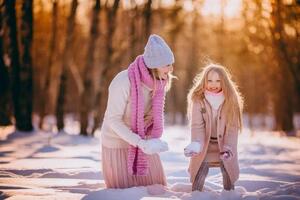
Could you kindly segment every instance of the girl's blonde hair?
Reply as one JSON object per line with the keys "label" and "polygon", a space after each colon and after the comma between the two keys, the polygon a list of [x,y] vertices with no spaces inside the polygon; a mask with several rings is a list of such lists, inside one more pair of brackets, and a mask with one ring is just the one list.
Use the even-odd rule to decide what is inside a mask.
{"label": "girl's blonde hair", "polygon": [[187,99],[188,104],[187,109],[187,114],[190,121],[191,115],[191,110],[192,102],[196,100],[200,100],[204,98],[205,87],[207,82],[207,76],[210,71],[217,72],[221,80],[221,85],[225,98],[224,103],[222,109],[226,116],[227,123],[231,124],[236,123],[237,119],[239,129],[241,130],[242,126],[243,98],[239,91],[237,86],[235,82],[231,79],[231,75],[229,71],[224,67],[220,65],[216,64],[210,64],[203,68],[203,70],[194,78],[193,85],[188,94]]}

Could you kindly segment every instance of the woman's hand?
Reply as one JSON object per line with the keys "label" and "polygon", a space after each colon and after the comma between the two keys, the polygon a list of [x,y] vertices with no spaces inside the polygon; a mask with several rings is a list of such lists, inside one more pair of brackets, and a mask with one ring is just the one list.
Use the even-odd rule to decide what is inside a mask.
{"label": "woman's hand", "polygon": [[166,151],[168,150],[168,144],[164,141],[160,139],[156,138],[152,138],[154,139],[150,139],[146,140],[142,139],[138,142],[137,146],[145,153],[150,155]]}

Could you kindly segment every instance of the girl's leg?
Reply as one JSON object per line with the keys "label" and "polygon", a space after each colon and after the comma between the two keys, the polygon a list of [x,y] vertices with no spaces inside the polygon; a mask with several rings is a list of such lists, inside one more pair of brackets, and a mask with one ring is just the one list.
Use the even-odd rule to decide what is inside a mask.
{"label": "girl's leg", "polygon": [[224,166],[223,162],[221,162],[221,166],[220,166],[223,178],[223,186],[225,190],[234,190],[234,184],[231,183],[230,178]]}
{"label": "girl's leg", "polygon": [[202,162],[202,163],[197,173],[194,181],[192,185],[192,191],[198,190],[201,191],[203,190],[203,188],[206,176],[207,176],[209,169],[208,163],[206,162]]}

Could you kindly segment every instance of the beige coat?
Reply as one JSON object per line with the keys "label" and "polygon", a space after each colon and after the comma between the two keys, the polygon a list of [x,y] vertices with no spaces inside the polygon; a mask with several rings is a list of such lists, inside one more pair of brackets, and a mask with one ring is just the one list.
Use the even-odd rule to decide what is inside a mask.
{"label": "beige coat", "polygon": [[[190,159],[189,171],[191,176],[189,181],[193,182],[198,171],[206,155],[211,134],[211,130],[212,122],[211,124],[212,114],[212,109],[210,105],[204,97],[203,99],[193,101],[192,109],[191,124],[191,140],[200,142],[203,146],[202,151],[198,155],[194,156]],[[229,175],[230,179],[233,184],[239,177],[239,170],[237,150],[238,136],[238,128],[237,124],[229,126],[226,123],[225,116],[222,112],[222,104],[217,115],[217,134],[219,147],[220,151],[224,151],[229,150],[233,153],[233,157],[229,160],[224,161],[224,165]]]}

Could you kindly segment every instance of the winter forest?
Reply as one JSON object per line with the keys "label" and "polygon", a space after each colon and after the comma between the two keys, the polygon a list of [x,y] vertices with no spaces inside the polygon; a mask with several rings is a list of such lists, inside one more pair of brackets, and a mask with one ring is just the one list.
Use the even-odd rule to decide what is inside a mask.
{"label": "winter forest", "polygon": [[[300,137],[300,0],[294,0],[132,0],[0,0],[0,199],[123,199],[124,195],[131,199],[300,199]],[[168,185],[166,191],[159,195],[148,194],[145,186],[123,189],[106,189],[101,170],[101,134],[100,129],[106,108],[110,83],[117,73],[127,68],[138,55],[142,54],[149,35],[154,33],[158,34],[165,39],[174,53],[175,60],[173,73],[176,77],[166,97],[164,117],[165,130],[162,137],[169,143],[169,151],[160,154],[165,171]],[[220,171],[216,169],[210,170],[205,185],[205,192],[192,192],[189,184],[188,159],[183,154],[183,147],[188,144],[190,137],[187,115],[187,94],[192,86],[194,78],[207,63],[218,63],[225,66],[232,74],[232,78],[237,84],[244,99],[243,130],[239,137],[238,149],[241,174],[235,190],[231,192],[222,190],[222,180]]]}

